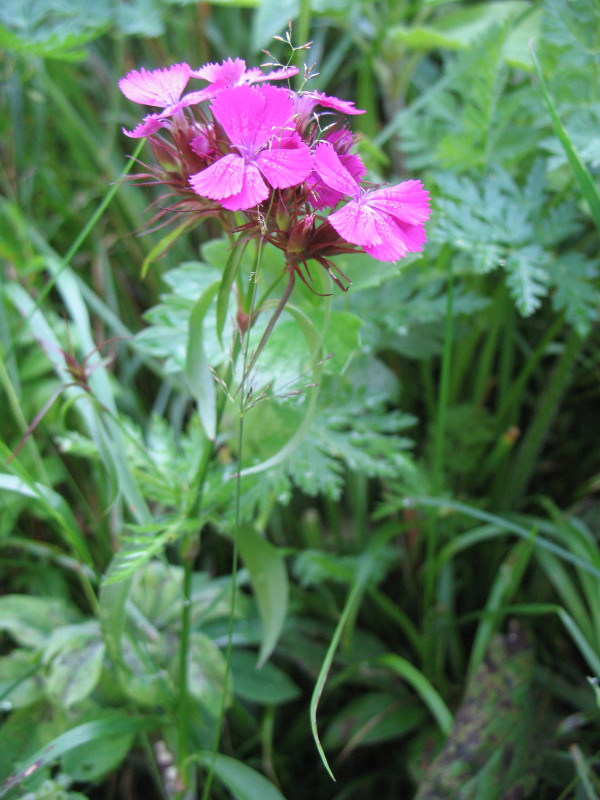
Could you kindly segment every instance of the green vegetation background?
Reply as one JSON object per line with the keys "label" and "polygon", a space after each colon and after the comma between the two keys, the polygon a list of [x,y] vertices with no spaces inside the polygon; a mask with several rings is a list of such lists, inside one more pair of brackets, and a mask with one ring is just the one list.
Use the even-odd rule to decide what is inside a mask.
{"label": "green vegetation background", "polygon": [[[326,0],[222,2],[11,0],[0,12],[0,571],[0,796],[42,798],[229,797],[256,799],[464,798],[482,800],[598,798],[600,638],[598,276],[600,124],[600,8],[594,0],[473,2]],[[317,64],[312,87],[354,101],[369,113],[356,119],[357,147],[375,181],[421,178],[433,196],[425,253],[391,266],[360,256],[338,260],[354,284],[326,301],[298,285],[293,294],[299,317],[282,317],[258,367],[257,388],[272,387],[246,416],[241,450],[235,408],[225,405],[215,458],[204,463],[207,445],[184,373],[192,312],[201,293],[222,275],[229,251],[217,228],[206,222],[166,248],[165,231],[146,231],[155,190],[121,182],[133,145],[120,131],[136,124],[141,110],[122,98],[116,83],[128,70],[241,57],[260,65],[265,47],[281,62]],[[220,378],[227,373],[230,330],[220,343],[213,308],[203,320],[205,352]],[[313,42],[310,51],[291,52],[280,40],[291,18],[293,43]],[[263,275],[274,281],[282,268],[276,256],[264,251]],[[306,351],[313,335],[326,358],[316,366]],[[236,470],[245,468],[236,523]],[[317,748],[316,729],[335,782],[331,781]],[[232,581],[232,550],[241,553],[241,569]],[[253,270],[253,253],[247,252],[240,272]],[[329,289],[314,265],[316,287]]]}

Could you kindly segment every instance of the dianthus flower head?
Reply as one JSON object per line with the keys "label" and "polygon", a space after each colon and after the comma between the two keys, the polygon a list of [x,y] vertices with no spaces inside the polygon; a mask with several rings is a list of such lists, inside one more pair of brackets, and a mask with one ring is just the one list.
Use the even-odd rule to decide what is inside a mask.
{"label": "dianthus flower head", "polygon": [[267,199],[271,188],[282,189],[302,183],[310,171],[312,164],[311,151],[296,133],[293,118],[293,104],[288,91],[268,85],[257,87],[243,85],[221,91],[211,103],[212,116],[219,122],[228,138],[227,147],[229,151],[212,164],[191,177],[189,183],[198,195],[219,201],[224,208],[232,211],[252,208]]}
{"label": "dianthus flower head", "polygon": [[[195,217],[217,216],[227,230],[238,230],[246,239],[258,238],[280,249],[285,255],[287,271],[310,285],[309,261],[317,261],[343,290],[349,281],[331,259],[335,256],[363,251],[383,261],[391,261],[421,250],[426,240],[424,225],[429,215],[429,197],[419,181],[410,180],[388,187],[370,187],[362,184],[367,169],[353,149],[355,137],[341,117],[364,113],[355,103],[315,91],[298,92],[271,85],[269,81],[286,79],[297,73],[296,67],[285,67],[266,73],[258,68],[247,68],[244,60],[230,58],[218,63],[209,63],[195,70],[183,63],[159,70],[133,70],[119,82],[120,88],[131,101],[161,109],[148,115],[133,131],[124,131],[131,137],[147,136],[157,162],[136,179],[169,187],[154,218],[162,224],[179,212]],[[203,89],[185,93],[190,79],[207,82]],[[244,223],[230,212],[244,212]],[[176,202],[164,205],[165,198],[178,197]]]}

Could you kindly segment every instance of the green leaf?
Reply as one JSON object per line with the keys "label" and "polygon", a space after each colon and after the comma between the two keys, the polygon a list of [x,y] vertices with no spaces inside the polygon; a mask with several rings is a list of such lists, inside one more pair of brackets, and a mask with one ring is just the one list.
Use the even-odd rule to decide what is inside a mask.
{"label": "green leaf", "polygon": [[380,663],[388,667],[410,684],[421,697],[430,710],[442,732],[448,734],[452,725],[453,717],[442,698],[429,681],[417,668],[404,658],[395,654],[388,654],[379,659]]}
{"label": "green leaf", "polygon": [[[323,335],[318,332],[310,318],[302,311],[289,303],[285,309],[292,315],[305,338],[313,364],[312,371],[312,380],[315,385],[311,391],[301,424],[283,446],[273,455],[261,462],[245,468],[239,473],[243,476],[260,473],[279,465],[287,459],[296,450],[303,440],[314,418],[316,412],[319,386],[323,371],[323,363],[320,359],[322,352],[322,341]],[[268,351],[270,339],[262,355]],[[278,328],[274,328],[276,333]]]}
{"label": "green leaf", "polygon": [[195,754],[193,758],[209,769],[214,763],[214,771],[218,778],[229,790],[237,800],[286,800],[275,786],[263,776],[242,762],[227,756],[206,751]]}
{"label": "green leaf", "polygon": [[7,709],[12,709],[30,706],[44,697],[43,684],[40,674],[39,655],[34,651],[17,648],[7,655],[0,657],[0,707]]}
{"label": "green leaf", "polygon": [[209,286],[198,299],[191,313],[189,324],[189,334],[186,363],[186,375],[188,383],[197,405],[199,416],[207,436],[213,442],[216,436],[217,419],[215,382],[206,355],[204,347],[204,324],[205,316],[221,283],[217,281]]}
{"label": "green leaf", "polygon": [[60,757],[76,748],[117,736],[136,733],[143,730],[149,730],[157,726],[159,720],[149,717],[130,717],[122,712],[115,712],[109,718],[86,723],[77,726],[56,738],[49,744],[44,746],[20,765],[19,769],[3,782],[0,786],[0,798],[4,797],[9,791],[38,770],[53,763]]}
{"label": "green leaf", "polygon": [[44,650],[43,661],[47,670],[46,688],[49,697],[54,702],[68,708],[81,701],[93,691],[99,681],[104,658],[105,646],[100,636],[99,624],[95,621],[90,621],[76,625],[63,626],[54,630]]}
{"label": "green leaf", "polygon": [[163,552],[168,544],[172,543],[176,538],[172,529],[168,528],[160,531],[150,529],[148,532],[140,531],[135,535],[123,535],[122,540],[122,549],[114,556],[102,581],[102,585],[106,586],[127,579],[136,573],[156,555]]}
{"label": "green leaf", "polygon": [[76,520],[69,506],[63,497],[50,488],[40,483],[29,483],[14,475],[0,474],[0,490],[10,491],[39,502],[44,511],[54,520],[63,537],[80,559],[88,566],[93,566],[93,560]]}
{"label": "green leaf", "polygon": [[247,242],[240,239],[233,247],[225,267],[219,289],[216,307],[216,331],[219,342],[222,344],[222,337],[231,297],[231,290],[242,260]]}
{"label": "green leaf", "polygon": [[369,692],[351,700],[335,715],[323,737],[324,745],[329,749],[342,749],[342,753],[348,753],[356,747],[395,739],[405,735],[422,724],[426,716],[425,710],[415,700],[407,695],[393,695],[382,692]]}
{"label": "green leaf", "polygon": [[45,645],[49,636],[54,628],[70,623],[79,622],[81,615],[75,608],[62,599],[50,597],[41,597],[13,594],[9,594],[0,597],[0,631],[5,631],[19,643],[27,647],[40,648]]}
{"label": "green leaf", "polygon": [[33,2],[16,1],[0,4],[0,48],[44,57],[57,58],[68,61],[81,60],[87,56],[82,46],[104,33],[110,23],[111,11],[110,4],[104,0],[100,0],[91,7],[83,0],[72,0],[67,4],[54,0],[40,0]]}
{"label": "green leaf", "polygon": [[589,207],[596,228],[600,233],[600,193],[593,178],[586,168],[573,144],[571,139],[561,120],[553,100],[548,90],[544,76],[533,46],[532,49],[535,69],[540,85],[540,90],[547,106],[554,130],[564,150],[579,188]]}
{"label": "green leaf", "polygon": [[548,293],[549,275],[545,268],[549,262],[549,254],[536,244],[530,244],[513,251],[506,260],[504,267],[507,273],[506,283],[520,313],[524,316],[530,316],[540,307],[542,298]]}
{"label": "green leaf", "polygon": [[[86,744],[73,748],[63,755],[62,764],[64,770],[75,783],[89,783],[98,781],[117,769],[132,747],[136,732],[131,730],[120,734],[116,734],[96,741],[93,747]],[[97,720],[101,720],[106,716],[109,720],[114,712],[107,710],[101,710],[94,708],[92,712]]]}
{"label": "green leaf", "polygon": [[[288,22],[296,19],[300,5],[299,0],[260,0],[260,4],[254,16],[252,30],[252,49],[258,52],[270,45],[274,35],[283,35],[288,26]],[[296,44],[300,45],[305,43],[301,42]]]}
{"label": "green leaf", "polygon": [[459,7],[448,13],[442,14],[431,26],[453,43],[455,47],[466,47],[473,43],[495,26],[502,25],[529,10],[530,4],[524,0],[506,0],[502,2],[488,2]]}
{"label": "green leaf", "polygon": [[260,666],[257,662],[255,653],[245,650],[234,649],[231,653],[230,665],[234,678],[235,693],[244,699],[254,703],[269,705],[277,705],[296,699],[300,694],[299,688],[288,676],[283,670],[279,669],[269,662]]}
{"label": "green leaf", "polygon": [[144,279],[151,264],[162,257],[169,248],[185,233],[194,226],[198,224],[198,220],[194,219],[190,220],[189,219],[167,233],[151,250],[149,254],[145,257],[141,270],[141,278]]}
{"label": "green leaf", "polygon": [[262,634],[259,658],[259,667],[267,660],[275,647],[285,621],[287,610],[289,590],[287,574],[283,557],[280,551],[264,538],[259,535],[249,526],[243,526],[239,533],[239,547],[242,558],[249,572],[252,585],[256,597],[262,624]]}

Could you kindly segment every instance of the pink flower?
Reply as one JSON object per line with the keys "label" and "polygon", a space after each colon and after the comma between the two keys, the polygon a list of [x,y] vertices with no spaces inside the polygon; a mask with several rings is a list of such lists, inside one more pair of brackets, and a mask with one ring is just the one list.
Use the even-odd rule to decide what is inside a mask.
{"label": "pink flower", "polygon": [[186,63],[179,63],[164,69],[149,70],[144,69],[131,71],[119,81],[119,86],[124,95],[131,101],[144,105],[157,106],[163,109],[161,112],[149,115],[132,131],[123,130],[125,134],[133,138],[139,138],[153,134],[165,125],[165,119],[173,116],[183,108],[214,96],[205,90],[189,93],[182,98],[181,96],[192,74],[191,67]]}
{"label": "pink flower", "polygon": [[353,197],[350,201],[327,218],[329,222],[343,239],[362,248],[365,252],[382,261],[391,261],[404,257],[407,253],[421,251],[426,240],[424,225],[429,216],[429,195],[423,188],[420,181],[410,180],[397,185],[371,191],[362,190],[355,178],[344,166],[331,143],[322,141],[315,147],[314,168],[325,184],[343,195]]}
{"label": "pink flower", "polygon": [[258,67],[246,69],[246,63],[243,59],[237,58],[233,60],[230,58],[220,63],[209,63],[191,72],[191,76],[209,81],[212,85],[212,90],[271,80],[279,80],[294,76],[298,73],[298,67],[287,67],[264,74]]}
{"label": "pink flower", "polygon": [[228,153],[207,168],[190,177],[190,185],[197,194],[220,202],[223,207],[232,211],[252,208],[267,199],[269,195],[268,183],[271,187],[282,189],[301,183],[309,173],[312,165],[310,150],[295,133],[292,101],[287,90],[270,86],[252,87],[244,85],[222,90],[211,103],[212,114],[226,133],[234,152]]}

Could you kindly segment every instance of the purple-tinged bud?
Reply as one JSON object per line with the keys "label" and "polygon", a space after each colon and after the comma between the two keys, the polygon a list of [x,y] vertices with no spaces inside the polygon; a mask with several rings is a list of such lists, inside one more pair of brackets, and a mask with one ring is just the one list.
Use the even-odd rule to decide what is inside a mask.
{"label": "purple-tinged bud", "polygon": [[300,255],[306,252],[314,231],[315,213],[310,213],[300,220],[293,228],[289,236],[286,250],[288,254]]}
{"label": "purple-tinged bud", "polygon": [[287,207],[280,196],[279,196],[275,213],[275,219],[277,227],[280,231],[287,231],[289,226],[290,218],[289,212]]}

